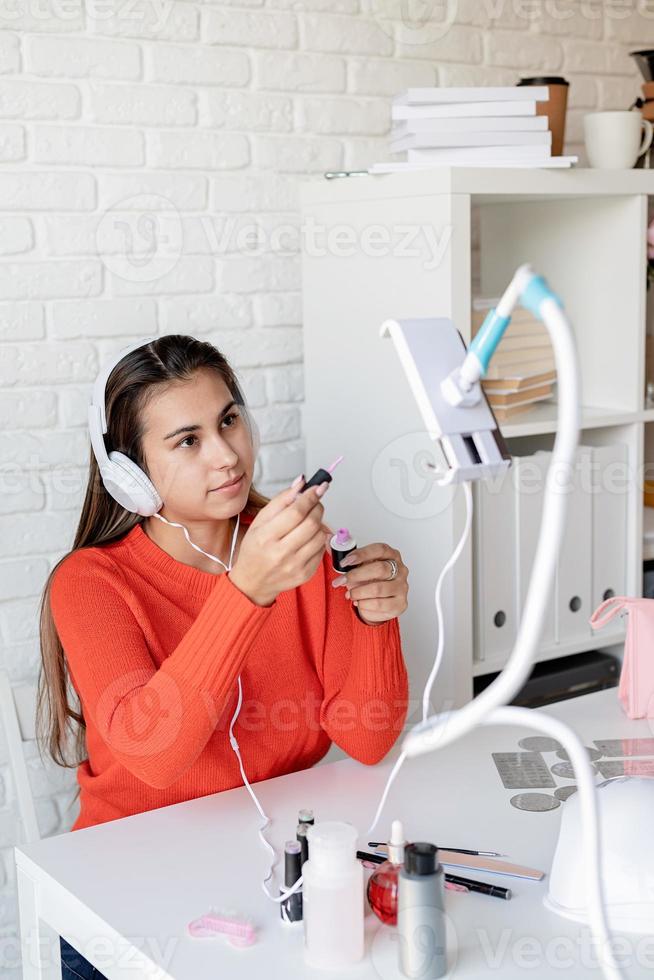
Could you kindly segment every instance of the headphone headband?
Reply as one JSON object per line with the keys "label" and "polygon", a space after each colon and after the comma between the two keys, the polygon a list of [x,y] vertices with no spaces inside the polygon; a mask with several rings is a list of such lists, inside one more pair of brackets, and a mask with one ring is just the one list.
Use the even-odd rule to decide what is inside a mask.
{"label": "headphone headband", "polygon": [[151,336],[140,341],[136,342],[121,349],[101,370],[94,384],[91,404],[98,408],[100,415],[100,422],[101,432],[104,436],[107,432],[106,407],[105,391],[107,382],[112,371],[123,358],[133,351],[134,351],[158,338]]}

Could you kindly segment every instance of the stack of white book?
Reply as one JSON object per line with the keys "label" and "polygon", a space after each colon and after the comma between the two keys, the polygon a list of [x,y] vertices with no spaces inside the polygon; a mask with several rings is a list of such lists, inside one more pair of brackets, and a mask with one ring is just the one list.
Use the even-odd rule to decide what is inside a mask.
{"label": "stack of white book", "polygon": [[[552,399],[556,380],[555,362],[549,334],[544,325],[530,312],[522,308],[516,308],[513,313],[509,324],[490,363],[482,383],[486,397],[498,421],[504,421],[527,410],[538,402]],[[489,310],[497,306],[498,299],[477,298],[472,301],[471,331],[474,338],[482,325]]]}
{"label": "stack of white book", "polygon": [[390,150],[397,160],[373,164],[370,173],[378,173],[443,166],[504,167],[568,167],[577,162],[577,156],[551,156],[552,135],[548,127],[548,116],[537,114],[538,103],[548,102],[550,89],[546,86],[503,86],[499,87],[451,87],[411,88],[393,100]]}

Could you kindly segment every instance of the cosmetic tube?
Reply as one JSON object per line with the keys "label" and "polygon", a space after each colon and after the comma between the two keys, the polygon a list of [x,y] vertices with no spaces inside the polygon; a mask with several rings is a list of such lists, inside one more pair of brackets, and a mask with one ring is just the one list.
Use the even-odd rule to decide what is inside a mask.
{"label": "cosmetic tube", "polygon": [[[301,844],[296,840],[290,840],[285,842],[285,872],[284,883],[287,888],[292,887],[301,875]],[[280,915],[283,921],[291,923],[301,921],[303,917],[303,900],[302,887],[290,895],[280,903]]]}

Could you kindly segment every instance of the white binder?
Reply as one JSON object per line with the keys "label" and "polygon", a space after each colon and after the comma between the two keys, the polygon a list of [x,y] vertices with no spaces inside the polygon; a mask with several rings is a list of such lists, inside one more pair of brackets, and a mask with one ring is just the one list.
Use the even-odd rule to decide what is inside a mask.
{"label": "white binder", "polygon": [[555,642],[562,644],[568,641],[589,638],[593,635],[588,621],[591,614],[592,516],[593,503],[592,484],[592,464],[593,448],[586,446],[579,446],[576,453],[574,473],[561,473],[556,485],[567,493],[567,508],[563,540],[556,571]]}
{"label": "white binder", "polygon": [[591,584],[591,607],[589,615],[607,598],[613,595],[626,595],[627,492],[625,476],[628,457],[627,446],[621,443],[611,445],[593,448],[593,481],[594,485],[592,522],[593,532],[593,554]]}
{"label": "white binder", "polygon": [[[538,452],[532,455],[523,457],[514,457],[513,464],[515,495],[515,592],[519,620],[522,615],[533,564],[540,528],[547,471],[551,460],[552,452]],[[541,636],[540,648],[553,645],[555,641],[555,622],[554,611],[555,589],[550,596]]]}
{"label": "white binder", "polygon": [[473,487],[475,495],[475,520],[474,577],[475,587],[474,660],[506,661],[512,650],[517,628],[514,555],[515,549],[515,501],[511,468],[499,476],[487,481],[476,481]]}

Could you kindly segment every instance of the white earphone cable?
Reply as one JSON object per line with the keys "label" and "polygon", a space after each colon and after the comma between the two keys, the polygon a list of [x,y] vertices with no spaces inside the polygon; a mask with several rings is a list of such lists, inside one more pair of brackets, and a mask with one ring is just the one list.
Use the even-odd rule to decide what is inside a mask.
{"label": "white earphone cable", "polygon": [[[280,902],[301,888],[302,884],[302,875],[298,878],[292,887],[279,886],[281,894],[277,895],[271,894],[266,883],[272,878],[278,859],[274,848],[264,835],[263,831],[270,825],[271,821],[263,809],[253,790],[245,772],[239,747],[233,728],[241,708],[243,698],[240,674],[237,679],[238,687],[238,701],[229,726],[229,737],[230,745],[237,757],[241,774],[244,784],[264,821],[258,829],[259,836],[265,847],[273,857],[268,872],[262,882],[262,888],[267,897],[276,902]],[[160,514],[156,513],[152,515],[170,526],[182,529],[189,544],[197,551],[214,561],[221,564],[228,571],[232,569],[234,553],[240,521],[240,514],[238,514],[230,551],[229,565],[227,565],[220,559],[202,549],[191,541],[188,531],[184,525],[169,521]]]}
{"label": "white earphone cable", "polygon": [[227,571],[231,571],[235,546],[237,538],[240,521],[240,512],[237,516],[237,521],[232,540],[230,552],[229,565],[226,565],[222,560],[211,554],[206,552],[191,541],[189,534],[185,526],[179,523],[169,521],[157,512],[153,516],[170,526],[182,529],[189,544],[197,551],[214,561],[222,565]]}

